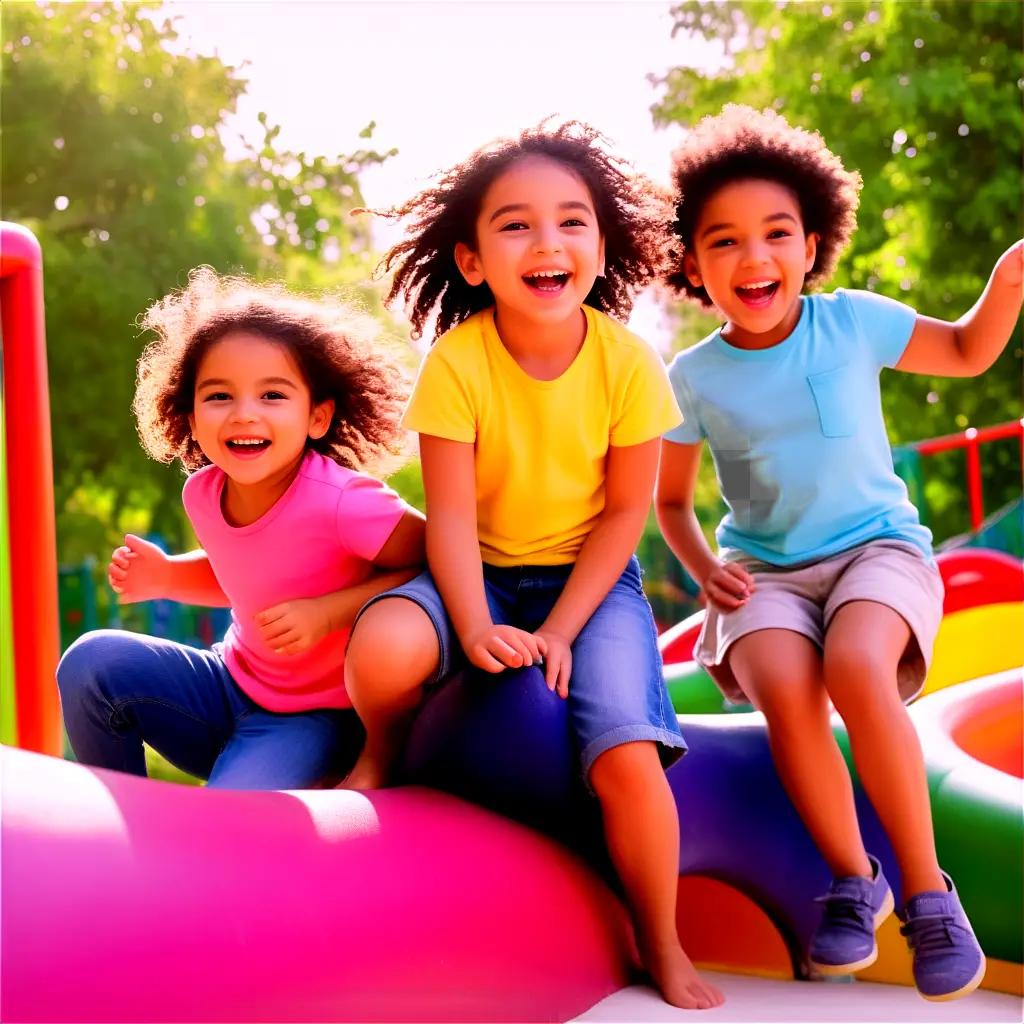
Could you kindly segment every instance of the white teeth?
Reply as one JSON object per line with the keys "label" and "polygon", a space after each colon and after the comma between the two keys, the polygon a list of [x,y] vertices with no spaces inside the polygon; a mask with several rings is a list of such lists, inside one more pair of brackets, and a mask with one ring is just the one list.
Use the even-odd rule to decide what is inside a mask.
{"label": "white teeth", "polygon": [[230,439],[232,444],[245,446],[256,446],[265,443],[265,439],[253,438],[248,438],[244,439]]}
{"label": "white teeth", "polygon": [[553,270],[548,271],[540,271],[534,272],[527,276],[536,277],[541,277],[550,278],[567,276],[568,271]]}
{"label": "white teeth", "polygon": [[767,287],[776,284],[777,282],[773,280],[767,280],[765,281],[756,282],[738,286],[741,289],[754,289]]}

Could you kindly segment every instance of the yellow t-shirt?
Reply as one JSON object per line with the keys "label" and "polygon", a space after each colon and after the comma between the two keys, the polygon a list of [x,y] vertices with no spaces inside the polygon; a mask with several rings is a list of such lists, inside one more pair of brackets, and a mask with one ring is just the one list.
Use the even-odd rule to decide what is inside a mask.
{"label": "yellow t-shirt", "polygon": [[604,507],[606,460],[609,445],[630,446],[650,440],[679,424],[682,418],[660,357],[649,345],[602,312],[584,305],[587,327],[584,343],[572,364],[556,380],[542,381],[527,375],[504,347],[495,328],[493,308],[479,312],[441,337],[425,358],[402,423],[409,430],[475,445],[477,519],[482,561],[495,565],[553,565],[573,562]]}

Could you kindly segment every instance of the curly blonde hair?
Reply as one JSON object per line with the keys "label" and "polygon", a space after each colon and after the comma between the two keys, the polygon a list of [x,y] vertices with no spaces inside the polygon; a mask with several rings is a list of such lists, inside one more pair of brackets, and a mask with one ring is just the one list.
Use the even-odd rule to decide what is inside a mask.
{"label": "curly blonde hair", "polygon": [[727,104],[718,115],[705,117],[696,125],[673,155],[672,175],[675,188],[675,220],[672,226],[677,242],[664,280],[675,292],[709,310],[713,305],[704,287],[691,284],[683,267],[685,251],[693,245],[693,234],[703,206],[716,191],[736,180],[757,179],[771,180],[791,190],[799,202],[805,232],[819,235],[815,263],[804,279],[805,290],[829,279],[855,228],[862,179],[857,171],[847,171],[838,157],[830,151],[820,134],[792,126],[772,109],[760,111],[745,105]]}
{"label": "curly blonde hair", "polygon": [[246,331],[287,347],[298,363],[315,405],[331,398],[336,405],[331,423],[323,438],[306,440],[309,447],[354,470],[383,472],[395,467],[405,454],[404,435],[399,423],[410,382],[397,362],[399,352],[383,342],[376,322],[337,300],[293,295],[277,284],[258,284],[239,276],[222,276],[206,265],[190,272],[187,286],[155,302],[139,319],[140,326],[156,335],[139,358],[133,408],[142,445],[151,457],[166,464],[177,460],[191,472],[209,463],[193,436],[187,419],[193,410],[196,373],[202,357],[214,343],[231,332]]}

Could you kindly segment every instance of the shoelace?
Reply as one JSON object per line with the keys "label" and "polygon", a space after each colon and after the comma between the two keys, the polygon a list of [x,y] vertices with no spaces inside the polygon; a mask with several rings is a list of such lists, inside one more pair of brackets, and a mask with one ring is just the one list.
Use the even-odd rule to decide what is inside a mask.
{"label": "shoelace", "polygon": [[870,903],[862,898],[858,898],[842,892],[830,892],[815,898],[815,902],[824,904],[824,917],[833,925],[844,927],[854,927],[858,930],[873,930],[873,912]]}
{"label": "shoelace", "polygon": [[934,953],[944,951],[954,947],[955,939],[952,929],[964,930],[961,926],[957,925],[953,916],[946,914],[923,914],[914,917],[900,927],[900,934],[907,938],[914,953]]}

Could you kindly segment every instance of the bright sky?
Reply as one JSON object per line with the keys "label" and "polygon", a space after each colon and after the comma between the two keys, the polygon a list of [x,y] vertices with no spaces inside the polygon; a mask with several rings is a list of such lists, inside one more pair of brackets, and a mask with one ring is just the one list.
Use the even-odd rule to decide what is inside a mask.
{"label": "bright sky", "polygon": [[[372,120],[378,124],[370,144],[382,151],[397,146],[399,154],[361,178],[369,205],[397,203],[420,189],[432,172],[459,160],[492,137],[516,132],[550,114],[586,119],[612,138],[618,150],[656,179],[666,182],[669,154],[681,137],[681,128],[654,129],[649,109],[660,93],[648,79],[678,65],[716,65],[721,51],[680,37],[672,40],[670,5],[663,2],[324,2],[201,2],[168,2],[163,12],[176,17],[181,40],[200,53],[217,53],[228,65],[241,66],[250,86],[233,127],[251,138],[259,110],[280,126],[282,147],[334,157],[367,145],[357,134]],[[664,329],[651,302],[642,304],[631,325],[657,343]]]}

